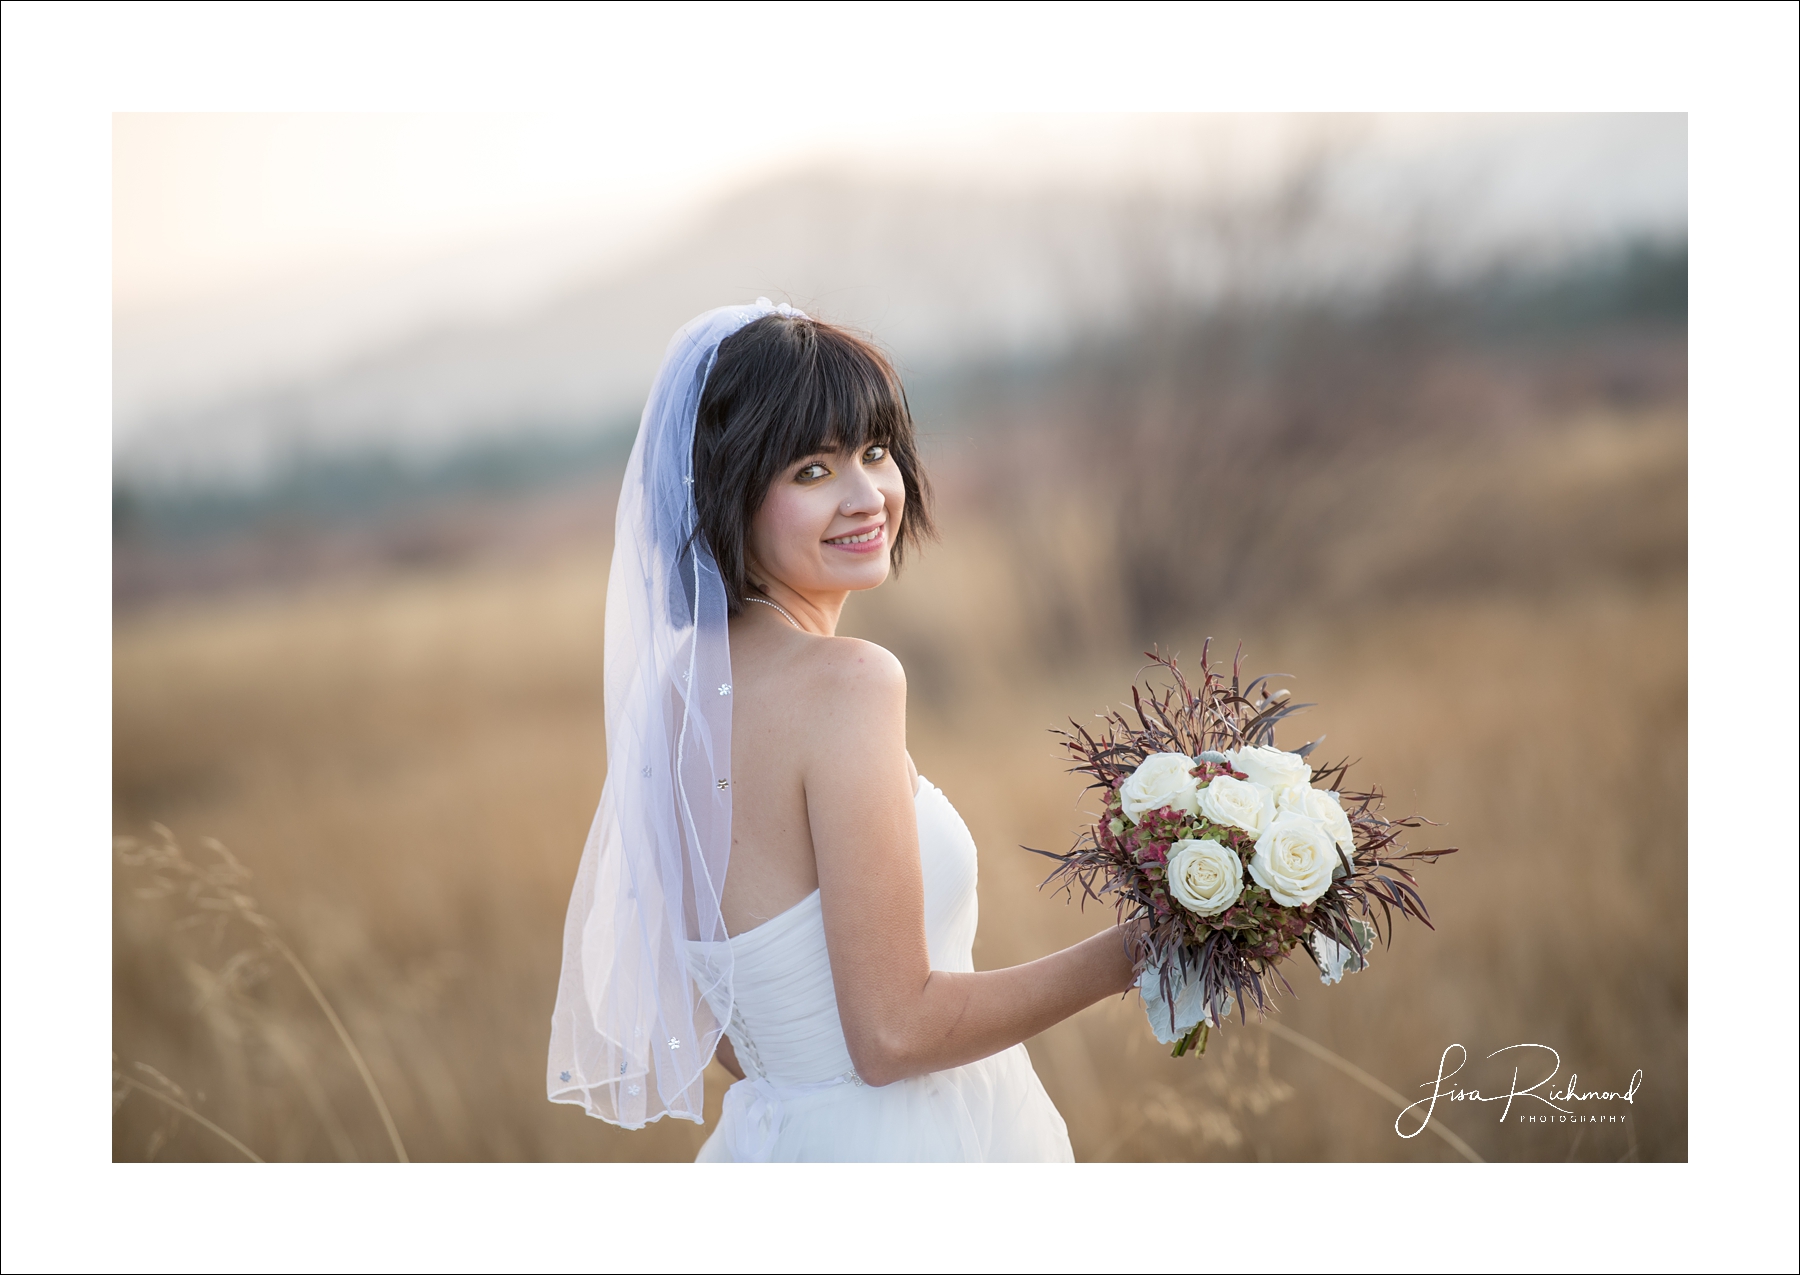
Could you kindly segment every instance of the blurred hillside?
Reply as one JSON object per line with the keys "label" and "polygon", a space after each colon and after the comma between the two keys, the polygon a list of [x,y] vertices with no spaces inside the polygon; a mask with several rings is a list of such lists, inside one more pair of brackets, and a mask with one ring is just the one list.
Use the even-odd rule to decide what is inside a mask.
{"label": "blurred hillside", "polygon": [[654,232],[623,236],[600,221],[544,230],[385,274],[376,266],[171,309],[123,311],[115,324],[116,483],[133,494],[256,492],[312,469],[386,463],[408,472],[455,464],[458,453],[533,446],[582,452],[629,434],[668,335],[694,314],[724,301],[766,294],[877,333],[914,383],[997,362],[1056,359],[1095,341],[1133,341],[1147,307],[1187,313],[1270,305],[1302,309],[1367,308],[1410,282],[1449,290],[1501,272],[1536,281],[1637,241],[1679,245],[1685,233],[1685,121],[1677,115],[1557,117],[1153,116],[966,122],[904,146],[893,139],[756,177],[662,218]]}
{"label": "blurred hillside", "polygon": [[[1395,449],[1494,444],[1573,404],[1645,405],[1684,394],[1685,247],[1641,240],[1547,268],[1499,267],[1468,281],[1403,276],[1376,294],[1238,298],[1209,306],[1143,288],[1129,330],[1101,329],[1048,350],[962,361],[907,378],[916,418],[941,483],[979,482],[981,501],[1017,504],[1005,521],[1021,536],[1062,534],[1036,524],[1061,512],[1037,498],[1046,489],[1121,501],[1127,517],[1095,532],[1118,541],[1094,555],[1129,562],[1125,593],[1096,608],[1090,580],[1040,581],[1034,588],[1068,595],[1048,606],[1130,616],[1135,641],[1205,598],[1241,593],[1255,578],[1317,576],[1325,562],[1311,552],[1279,563],[1369,496],[1364,488],[1336,483],[1298,503],[1266,475],[1291,484],[1300,470],[1334,473],[1348,463],[1378,472]],[[356,449],[297,456],[261,484],[162,488],[121,482],[114,493],[115,603],[132,607],[164,596],[283,584],[335,574],[536,550],[603,532],[632,428],[617,424],[585,431],[524,430],[468,444],[432,458]],[[1206,551],[1234,576],[1195,570],[1190,547],[1200,524],[1163,519],[1204,509]],[[963,456],[994,445],[1018,451],[965,480]],[[1165,546],[1178,545],[1186,563],[1170,584]],[[1181,494],[1195,482],[1208,492],[1202,503]],[[1284,529],[1277,535],[1268,518],[1279,508]]]}

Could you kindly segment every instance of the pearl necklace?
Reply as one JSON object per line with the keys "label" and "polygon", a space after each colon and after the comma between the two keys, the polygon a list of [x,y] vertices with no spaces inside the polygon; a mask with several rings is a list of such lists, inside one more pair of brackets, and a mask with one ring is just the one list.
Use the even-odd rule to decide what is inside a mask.
{"label": "pearl necklace", "polygon": [[771,607],[776,610],[794,627],[804,632],[803,627],[779,604],[767,599],[747,596],[744,601],[757,603]]}

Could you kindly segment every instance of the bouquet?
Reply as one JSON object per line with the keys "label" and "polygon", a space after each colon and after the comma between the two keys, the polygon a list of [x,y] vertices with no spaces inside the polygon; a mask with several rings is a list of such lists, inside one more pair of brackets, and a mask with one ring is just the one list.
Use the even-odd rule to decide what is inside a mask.
{"label": "bouquet", "polygon": [[1317,770],[1307,761],[1323,737],[1288,752],[1275,747],[1276,725],[1308,704],[1291,704],[1288,691],[1266,689],[1270,674],[1240,685],[1241,646],[1228,680],[1208,663],[1209,640],[1200,657],[1200,683],[1191,686],[1173,658],[1147,653],[1173,683],[1145,696],[1133,685],[1134,724],[1121,711],[1105,714],[1097,734],[1071,721],[1072,731],[1059,731],[1076,763],[1070,770],[1091,776],[1104,808],[1067,854],[1044,854],[1060,863],[1047,882],[1097,901],[1111,895],[1123,922],[1141,922],[1136,981],[1153,1031],[1175,1056],[1204,1051],[1210,1028],[1222,1025],[1235,1006],[1241,1022],[1251,1007],[1262,1017],[1274,991],[1293,992],[1280,967],[1297,950],[1304,950],[1328,986],[1365,967],[1378,940],[1390,943],[1396,916],[1430,921],[1408,865],[1453,853],[1453,848],[1406,853],[1402,833],[1430,822],[1420,817],[1385,819],[1379,790],[1345,791],[1348,760]]}

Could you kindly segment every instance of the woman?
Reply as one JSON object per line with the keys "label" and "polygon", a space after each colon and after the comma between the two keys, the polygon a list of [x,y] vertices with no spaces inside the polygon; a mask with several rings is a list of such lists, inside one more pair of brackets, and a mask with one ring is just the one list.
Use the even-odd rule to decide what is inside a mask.
{"label": "woman", "polygon": [[905,748],[905,675],[881,647],[834,634],[847,595],[877,586],[931,527],[910,418],[898,379],[878,350],[846,332],[764,301],[702,314],[674,337],[648,404],[622,491],[607,614],[608,777],[571,903],[550,1055],[549,1095],[631,1128],[669,1114],[700,1121],[704,1064],[715,1054],[738,1077],[700,1160],[1069,1160],[1067,1131],[1032,1070],[1021,1041],[1133,982],[1126,932],[1116,928],[1025,966],[974,972],[976,848],[948,799],[917,772]]}

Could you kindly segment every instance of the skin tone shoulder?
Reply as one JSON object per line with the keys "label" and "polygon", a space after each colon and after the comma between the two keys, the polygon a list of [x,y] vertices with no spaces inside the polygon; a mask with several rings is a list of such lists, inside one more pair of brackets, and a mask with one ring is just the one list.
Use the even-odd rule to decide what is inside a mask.
{"label": "skin tone shoulder", "polygon": [[[1116,928],[1029,964],[993,971],[949,973],[929,969],[914,800],[919,778],[905,747],[905,672],[892,655],[877,645],[835,634],[848,595],[884,582],[905,503],[901,471],[882,446],[808,456],[778,476],[746,532],[746,562],[753,598],[732,621],[734,794],[731,860],[722,903],[728,933],[748,931],[819,892],[839,1011],[852,1060],[865,1083],[879,1085],[977,1060],[1018,1043],[1133,982],[1123,934]],[[741,1077],[735,1054],[722,1042],[720,1060]]]}

